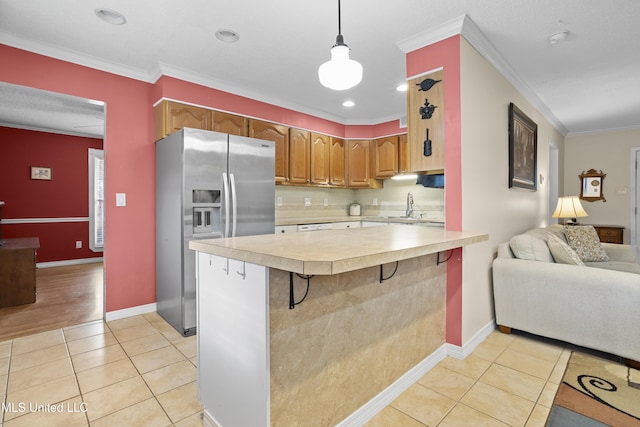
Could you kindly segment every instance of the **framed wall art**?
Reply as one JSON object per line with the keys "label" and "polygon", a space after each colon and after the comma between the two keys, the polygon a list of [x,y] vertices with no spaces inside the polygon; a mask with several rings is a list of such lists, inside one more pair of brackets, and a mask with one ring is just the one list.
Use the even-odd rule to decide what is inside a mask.
{"label": "framed wall art", "polygon": [[511,102],[509,108],[509,188],[516,187],[536,191],[537,189],[537,125],[517,107]]}
{"label": "framed wall art", "polygon": [[587,171],[584,171],[578,176],[581,181],[581,190],[579,198],[586,201],[592,202],[600,200],[606,202],[603,191],[603,182],[606,175],[601,170],[597,171],[594,168]]}
{"label": "framed wall art", "polygon": [[51,180],[52,178],[52,172],[51,168],[45,167],[41,167],[31,166],[31,179],[36,180]]}

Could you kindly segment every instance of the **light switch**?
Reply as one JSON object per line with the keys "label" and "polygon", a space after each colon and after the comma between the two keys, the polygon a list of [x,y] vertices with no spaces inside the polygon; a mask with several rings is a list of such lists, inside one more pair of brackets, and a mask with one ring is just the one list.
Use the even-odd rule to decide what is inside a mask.
{"label": "light switch", "polygon": [[121,206],[126,206],[126,193],[116,193],[116,206],[120,207]]}

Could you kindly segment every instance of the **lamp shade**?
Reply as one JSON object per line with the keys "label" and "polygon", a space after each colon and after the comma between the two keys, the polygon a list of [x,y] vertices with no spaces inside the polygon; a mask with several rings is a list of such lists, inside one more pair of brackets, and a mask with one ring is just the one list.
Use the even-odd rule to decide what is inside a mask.
{"label": "lamp shade", "polygon": [[355,86],[362,80],[363,68],[360,63],[349,58],[349,47],[344,44],[337,44],[331,48],[331,60],[324,63],[319,67],[318,72],[319,79],[322,85],[333,90],[345,90]]}
{"label": "lamp shade", "polygon": [[582,206],[578,196],[566,196],[558,198],[558,203],[556,209],[552,215],[553,218],[571,218],[584,217],[588,216],[588,215]]}

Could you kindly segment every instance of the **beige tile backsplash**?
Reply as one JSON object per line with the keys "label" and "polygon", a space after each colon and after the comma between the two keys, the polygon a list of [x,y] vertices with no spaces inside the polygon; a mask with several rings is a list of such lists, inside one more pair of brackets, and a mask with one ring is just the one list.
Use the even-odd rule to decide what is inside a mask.
{"label": "beige tile backsplash", "polygon": [[[362,216],[399,216],[405,214],[406,208],[407,193],[411,191],[414,201],[414,216],[437,220],[444,220],[444,189],[427,188],[410,183],[385,180],[383,189],[351,189],[287,186],[280,185],[276,186],[276,219],[339,217],[348,215],[349,205],[357,201],[362,207],[361,212]],[[311,206],[305,206],[305,198],[310,198]]]}

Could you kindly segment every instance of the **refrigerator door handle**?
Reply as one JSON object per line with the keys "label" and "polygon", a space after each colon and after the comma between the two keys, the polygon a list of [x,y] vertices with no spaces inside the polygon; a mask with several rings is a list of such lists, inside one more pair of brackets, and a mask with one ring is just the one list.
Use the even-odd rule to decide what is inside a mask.
{"label": "refrigerator door handle", "polygon": [[237,221],[237,211],[238,209],[237,204],[236,191],[235,178],[233,173],[231,173],[230,176],[232,202],[233,206],[232,205],[233,215],[232,232],[231,237],[235,237],[236,235]]}
{"label": "refrigerator door handle", "polygon": [[223,172],[222,175],[223,182],[224,198],[225,220],[225,225],[223,237],[229,237],[229,216],[230,218],[229,205],[230,202],[229,197],[229,181],[226,172]]}

